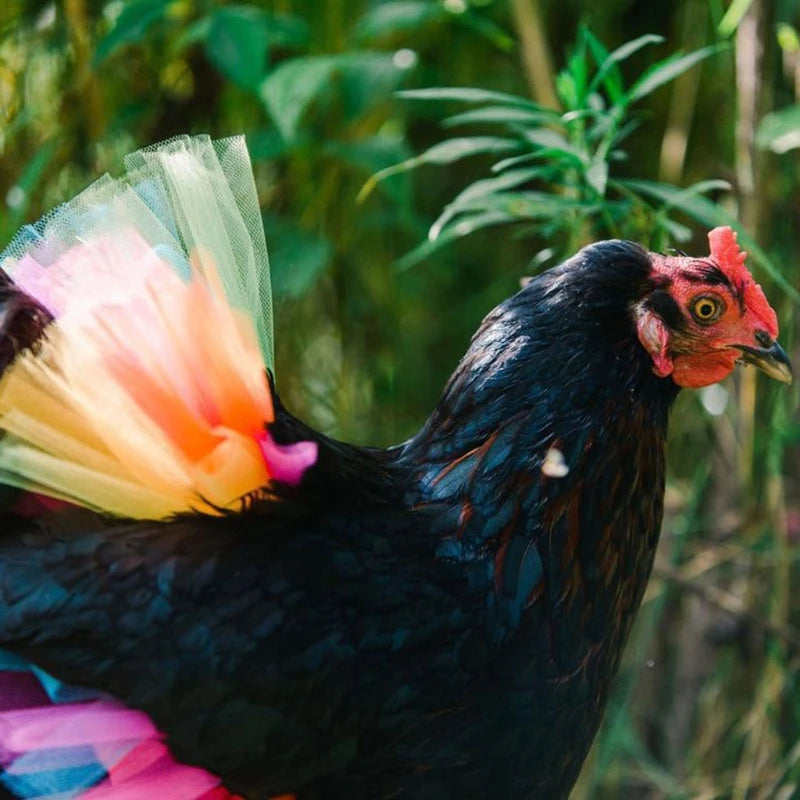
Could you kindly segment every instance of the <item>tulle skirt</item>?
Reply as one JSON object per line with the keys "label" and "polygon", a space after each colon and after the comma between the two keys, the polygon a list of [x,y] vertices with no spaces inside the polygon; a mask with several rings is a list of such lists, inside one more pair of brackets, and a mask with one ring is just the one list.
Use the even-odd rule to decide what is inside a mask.
{"label": "tulle skirt", "polygon": [[271,298],[267,253],[249,158],[242,138],[213,142],[207,137],[182,137],[128,156],[123,179],[104,178],[33,226],[23,229],[0,258],[0,267],[55,318],[39,342],[18,356],[0,381],[0,481],[121,517],[158,519],[191,510],[211,513],[236,507],[243,497],[263,490],[274,481],[297,483],[316,457],[316,447],[310,441],[279,447],[268,434],[274,411],[266,372],[273,360]]}

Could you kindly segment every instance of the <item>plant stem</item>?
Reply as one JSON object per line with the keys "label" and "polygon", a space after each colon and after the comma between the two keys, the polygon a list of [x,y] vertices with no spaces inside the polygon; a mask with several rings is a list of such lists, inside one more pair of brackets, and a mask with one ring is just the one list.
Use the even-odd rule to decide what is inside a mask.
{"label": "plant stem", "polygon": [[554,70],[538,0],[511,0],[510,4],[517,34],[520,40],[522,61],[532,98],[545,107],[560,110],[560,104],[555,93],[553,85]]}

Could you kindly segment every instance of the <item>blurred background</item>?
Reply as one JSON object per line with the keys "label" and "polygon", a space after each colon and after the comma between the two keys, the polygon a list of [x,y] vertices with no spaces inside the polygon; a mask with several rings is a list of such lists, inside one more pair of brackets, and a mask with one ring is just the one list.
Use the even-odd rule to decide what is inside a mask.
{"label": "blurred background", "polygon": [[[330,434],[361,443],[396,444],[423,422],[482,316],[529,276],[598,238],[629,237],[655,249],[707,253],[706,231],[715,224],[736,222],[753,270],[781,317],[781,340],[797,364],[800,228],[800,3],[796,0],[606,0],[281,0],[233,3],[210,0],[3,0],[0,11],[0,246],[23,224],[68,198],[104,171],[119,172],[124,153],[180,133],[246,134],[253,160],[270,251],[275,294],[278,385],[290,409]],[[657,565],[598,739],[574,793],[574,798],[800,798],[800,591],[791,589],[800,550],[800,430],[797,383],[788,389],[743,370],[722,385],[681,395],[673,416],[666,518]]]}

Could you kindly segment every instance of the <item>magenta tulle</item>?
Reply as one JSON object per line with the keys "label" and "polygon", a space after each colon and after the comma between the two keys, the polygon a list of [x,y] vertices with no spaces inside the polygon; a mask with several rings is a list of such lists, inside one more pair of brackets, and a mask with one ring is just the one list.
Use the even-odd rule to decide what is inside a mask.
{"label": "magenta tulle", "polygon": [[293,486],[299,484],[305,470],[316,463],[318,449],[315,441],[305,441],[284,445],[276,443],[267,431],[256,438],[268,470],[273,479]]}
{"label": "magenta tulle", "polygon": [[100,784],[81,795],[81,800],[152,800],[156,798],[169,798],[173,800],[198,800],[219,785],[219,779],[199,768],[181,765],[175,762],[168,750],[161,742],[151,740],[139,745],[109,770],[109,776]]}

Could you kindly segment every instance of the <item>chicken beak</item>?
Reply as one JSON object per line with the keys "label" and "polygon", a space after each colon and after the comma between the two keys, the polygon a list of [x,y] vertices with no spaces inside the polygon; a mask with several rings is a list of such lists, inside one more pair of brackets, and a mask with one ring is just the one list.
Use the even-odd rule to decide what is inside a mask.
{"label": "chicken beak", "polygon": [[733,345],[742,352],[739,360],[757,367],[770,377],[787,384],[792,382],[793,374],[790,361],[786,353],[777,341],[773,341],[769,346],[760,348],[741,344]]}

